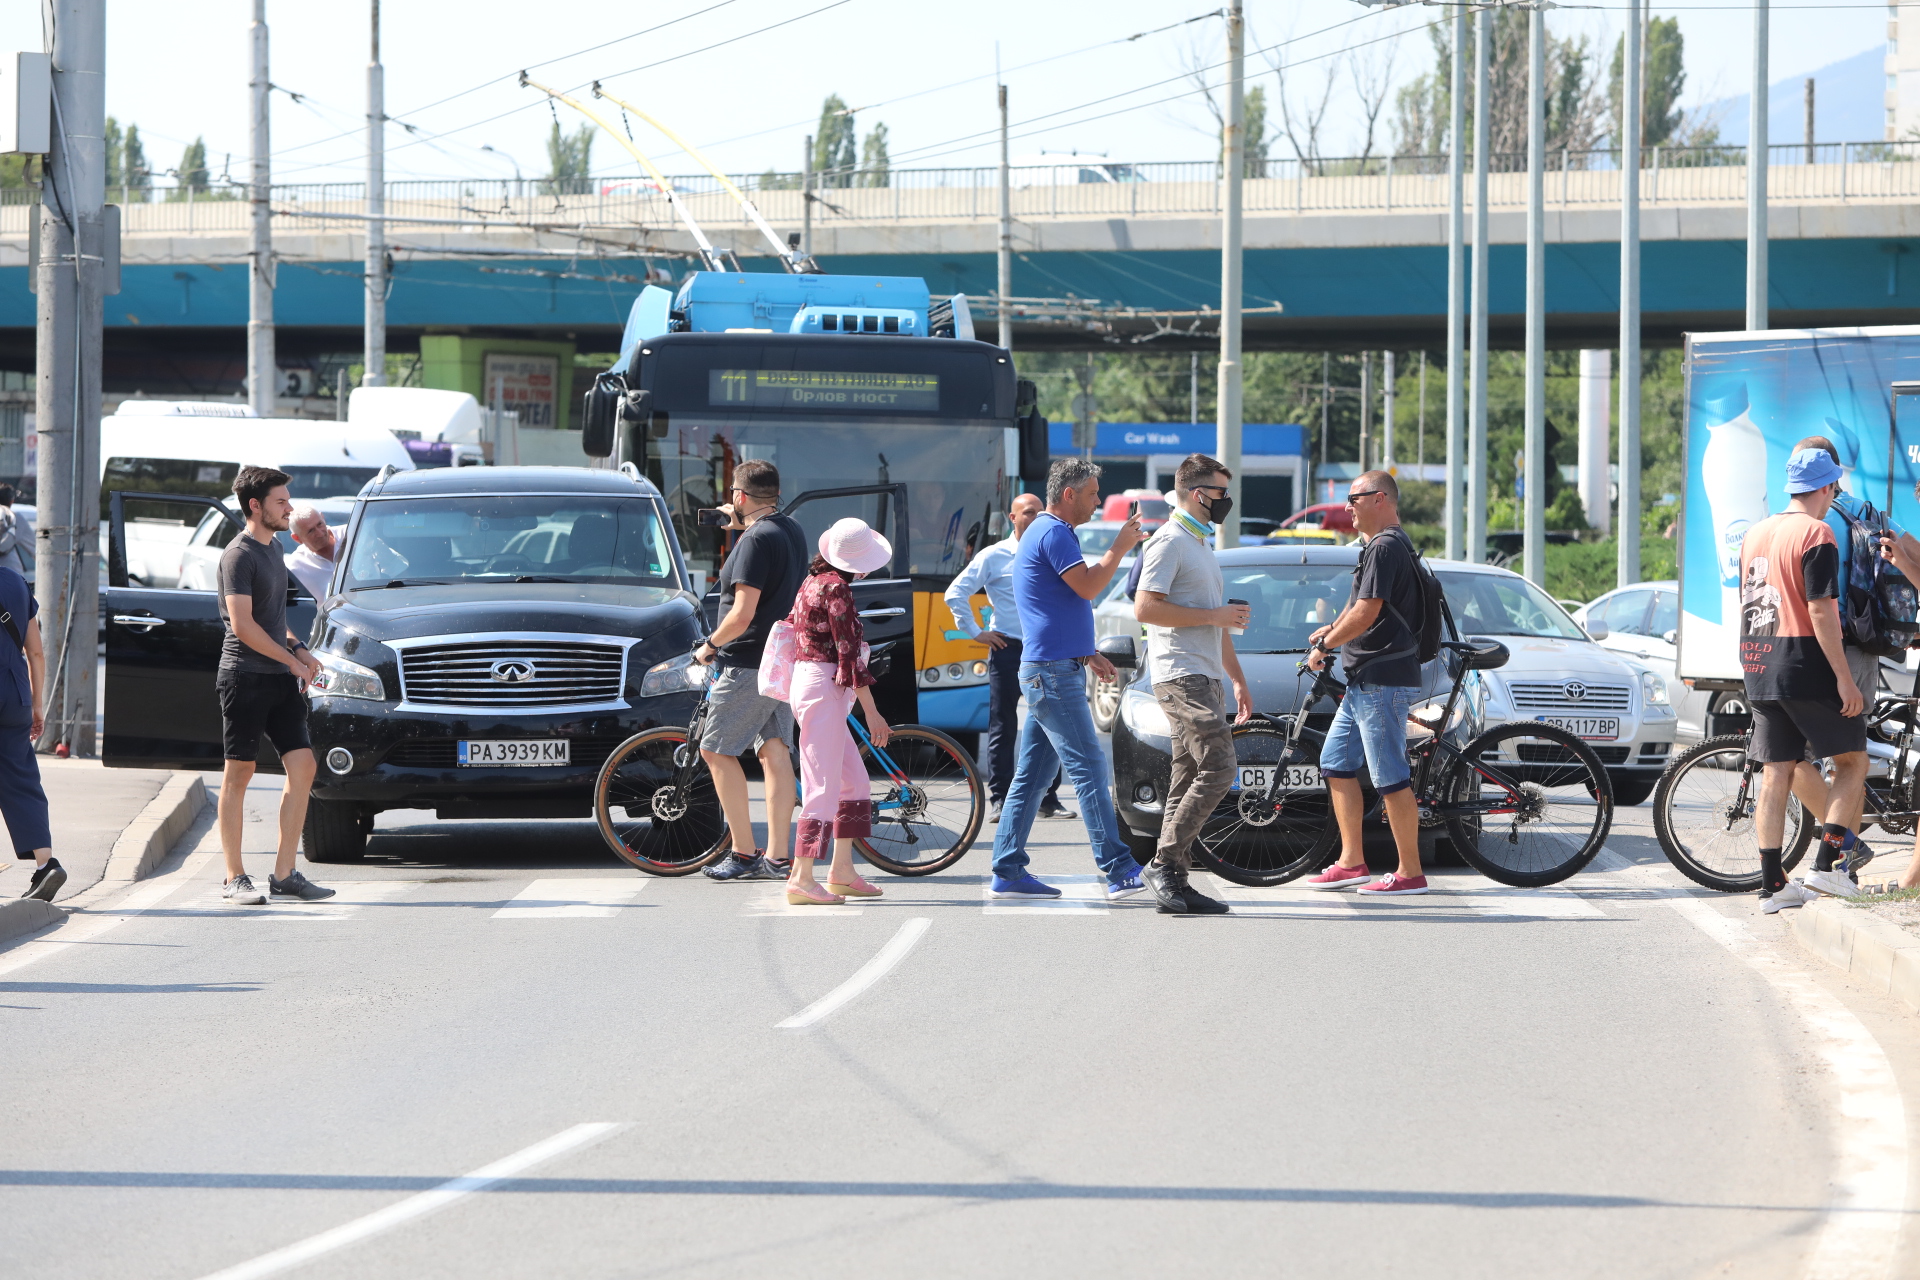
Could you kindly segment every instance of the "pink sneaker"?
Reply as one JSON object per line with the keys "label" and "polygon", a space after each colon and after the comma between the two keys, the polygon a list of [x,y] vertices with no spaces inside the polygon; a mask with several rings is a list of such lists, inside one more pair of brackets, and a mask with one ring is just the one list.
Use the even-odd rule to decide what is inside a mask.
{"label": "pink sneaker", "polygon": [[1372,875],[1365,867],[1347,868],[1336,863],[1317,875],[1310,877],[1304,882],[1306,887],[1318,890],[1342,890],[1366,884],[1373,879]]}
{"label": "pink sneaker", "polygon": [[1374,884],[1364,887],[1360,892],[1367,895],[1390,896],[1420,894],[1428,892],[1428,884],[1425,876],[1408,878],[1389,873]]}

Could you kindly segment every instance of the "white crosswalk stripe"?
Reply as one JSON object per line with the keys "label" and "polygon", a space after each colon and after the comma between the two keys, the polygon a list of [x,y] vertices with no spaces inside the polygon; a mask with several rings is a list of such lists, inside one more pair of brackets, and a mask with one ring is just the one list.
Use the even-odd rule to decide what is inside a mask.
{"label": "white crosswalk stripe", "polygon": [[417,886],[417,882],[389,880],[375,881],[330,881],[322,885],[337,891],[332,898],[309,902],[288,897],[270,896],[265,906],[236,906],[226,902],[217,883],[210,892],[194,902],[189,910],[214,914],[229,914],[252,920],[287,921],[316,921],[341,920],[357,914],[362,907],[385,902]]}
{"label": "white crosswalk stripe", "polygon": [[[1111,911],[1104,893],[1103,876],[1079,874],[1075,875],[1050,875],[1042,877],[1045,883],[1062,891],[1059,899],[994,899],[991,893],[991,876],[983,877],[981,884],[984,914],[991,916],[1006,915],[1105,916]],[[1138,899],[1127,899],[1122,902],[1132,902]]]}
{"label": "white crosswalk stripe", "polygon": [[831,906],[811,905],[794,905],[787,902],[784,883],[764,885],[747,902],[739,914],[754,917],[789,916],[819,918],[845,918],[863,914],[864,906],[861,900],[850,899],[840,905]]}
{"label": "white crosswalk stripe", "polygon": [[547,878],[534,880],[506,905],[493,912],[490,918],[522,920],[566,918],[608,917],[617,915],[639,895],[650,881],[630,875],[624,878]]}

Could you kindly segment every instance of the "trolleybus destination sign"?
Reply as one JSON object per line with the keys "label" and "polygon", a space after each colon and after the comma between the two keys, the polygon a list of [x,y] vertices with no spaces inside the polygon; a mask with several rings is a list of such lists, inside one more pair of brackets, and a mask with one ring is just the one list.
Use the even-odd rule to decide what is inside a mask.
{"label": "trolleybus destination sign", "polygon": [[773,370],[761,369],[710,369],[709,374],[709,404],[717,406],[745,406],[775,408],[815,408],[881,411],[892,410],[937,410],[940,406],[940,382],[939,375],[891,372]]}

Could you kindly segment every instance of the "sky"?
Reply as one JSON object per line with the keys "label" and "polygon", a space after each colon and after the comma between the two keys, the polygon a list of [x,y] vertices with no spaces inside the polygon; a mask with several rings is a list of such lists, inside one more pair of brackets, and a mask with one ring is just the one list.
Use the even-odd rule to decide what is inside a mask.
{"label": "sky", "polygon": [[[1211,159],[1216,126],[1190,75],[1196,66],[1218,85],[1225,24],[1204,0],[970,0],[965,6],[918,0],[662,0],[652,3],[387,0],[382,12],[386,94],[388,125],[388,178],[529,177],[546,172],[546,141],[554,117],[541,94],[515,84],[519,69],[564,90],[602,78],[608,89],[661,119],[730,172],[796,169],[826,94],[837,93],[856,109],[859,132],[886,123],[895,168],[958,167],[996,163],[995,59],[1009,87],[1015,157],[1079,150],[1134,162]],[[107,104],[110,115],[139,124],[153,169],[174,168],[187,141],[204,135],[213,174],[247,175],[248,0],[108,0]],[[360,181],[369,29],[367,0],[267,0],[274,83],[302,96],[273,95],[274,182]],[[1330,65],[1337,69],[1326,154],[1358,154],[1362,130],[1352,84],[1356,69],[1400,84],[1432,67],[1427,25],[1445,18],[1438,5],[1374,10],[1348,0],[1249,0],[1248,83],[1276,89],[1275,62],[1290,68],[1297,88],[1315,87]],[[1803,3],[1771,9],[1771,81],[1804,74],[1885,42],[1885,4]],[[1655,16],[1678,16],[1686,40],[1689,105],[1746,92],[1751,55],[1752,7],[1697,0],[1685,6],[1654,5]],[[1546,17],[1552,31],[1588,33],[1610,52],[1625,10],[1605,3],[1553,9]],[[0,7],[0,48],[41,49],[40,6],[17,0]],[[698,170],[672,143],[633,120],[635,141],[670,174]],[[636,174],[640,167],[604,133],[593,144],[596,174]],[[562,105],[557,116],[569,131],[583,119]]]}

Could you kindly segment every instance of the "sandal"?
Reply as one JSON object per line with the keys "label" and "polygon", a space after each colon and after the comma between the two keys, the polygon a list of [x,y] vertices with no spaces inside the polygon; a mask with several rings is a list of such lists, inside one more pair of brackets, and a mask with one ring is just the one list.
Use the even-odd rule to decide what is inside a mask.
{"label": "sandal", "polygon": [[859,898],[866,899],[883,897],[883,890],[856,876],[852,882],[847,883],[827,882],[827,887],[830,892],[848,898]]}
{"label": "sandal", "polygon": [[816,882],[801,884],[789,881],[786,887],[786,900],[789,905],[839,905],[844,903],[845,898],[829,891]]}

